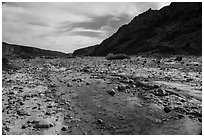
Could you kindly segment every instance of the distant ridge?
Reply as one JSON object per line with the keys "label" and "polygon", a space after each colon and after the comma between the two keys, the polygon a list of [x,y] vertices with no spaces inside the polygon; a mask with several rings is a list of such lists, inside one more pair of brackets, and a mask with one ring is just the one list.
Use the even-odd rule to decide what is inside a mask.
{"label": "distant ridge", "polygon": [[55,57],[53,56],[63,57],[68,56],[71,54],[67,54],[62,52],[47,50],[42,49],[38,48],[25,46],[12,44],[9,44],[5,42],[2,42],[2,56],[8,58],[29,58],[45,56],[50,56]]}
{"label": "distant ridge", "polygon": [[123,53],[131,55],[149,52],[147,53],[174,54],[199,55],[202,55],[202,2],[175,2],[159,10],[152,10],[150,9],[143,13],[135,17],[131,22],[120,27],[117,32],[108,38],[103,41],[99,45],[81,49],[74,51],[75,55],[82,55],[101,56],[105,56],[109,53]]}

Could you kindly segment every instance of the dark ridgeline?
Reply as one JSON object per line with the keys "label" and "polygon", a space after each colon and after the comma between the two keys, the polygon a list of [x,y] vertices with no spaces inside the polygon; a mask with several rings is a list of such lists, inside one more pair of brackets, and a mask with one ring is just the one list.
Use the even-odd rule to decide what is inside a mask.
{"label": "dark ridgeline", "polygon": [[106,39],[98,45],[80,49],[74,51],[73,55],[82,55],[101,56],[105,56],[109,53],[124,53],[129,55],[147,52],[151,53],[172,54],[200,55],[202,55],[202,2],[182,2],[180,3],[172,3],[168,6],[164,7],[159,10],[152,10],[150,9],[143,13],[137,16],[129,23],[119,28],[117,32],[110,37]]}
{"label": "dark ridgeline", "polygon": [[48,50],[41,49],[33,47],[30,47],[18,45],[10,44],[3,42],[2,43],[2,54],[3,58],[22,58],[26,59],[38,57],[65,57],[70,56],[70,54],[66,54],[61,52]]}

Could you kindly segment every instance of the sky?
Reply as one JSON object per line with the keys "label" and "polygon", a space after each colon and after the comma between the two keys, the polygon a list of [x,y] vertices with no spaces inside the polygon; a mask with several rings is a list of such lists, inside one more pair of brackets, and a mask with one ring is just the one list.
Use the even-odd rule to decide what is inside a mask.
{"label": "sky", "polygon": [[84,47],[91,46],[96,44],[100,44],[103,40],[109,37],[117,31],[119,27],[130,22],[134,17],[151,8],[154,10],[159,9],[170,4],[166,2],[154,2],[150,3],[144,2],[133,2],[135,3],[127,2],[128,3],[110,2],[103,3],[95,2],[96,3],[86,2],[82,3],[78,2],[48,2],[7,2],[2,5],[2,41],[9,43],[16,44],[53,50],[60,51],[67,53],[71,53],[75,50]]}

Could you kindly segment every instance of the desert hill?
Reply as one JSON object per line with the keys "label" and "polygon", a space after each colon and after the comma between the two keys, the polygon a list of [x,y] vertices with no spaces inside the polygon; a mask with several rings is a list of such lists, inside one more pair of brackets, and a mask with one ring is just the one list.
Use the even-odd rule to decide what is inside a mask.
{"label": "desert hill", "polygon": [[10,58],[29,58],[45,56],[49,56],[56,57],[56,56],[61,57],[69,56],[69,54],[62,53],[62,52],[47,50],[37,48],[33,47],[24,46],[20,45],[9,44],[5,42],[2,42],[2,53],[3,57]]}

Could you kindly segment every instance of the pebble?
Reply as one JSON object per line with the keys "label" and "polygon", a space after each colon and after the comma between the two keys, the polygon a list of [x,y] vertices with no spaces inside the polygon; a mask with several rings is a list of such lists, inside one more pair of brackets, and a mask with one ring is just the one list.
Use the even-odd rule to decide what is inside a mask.
{"label": "pebble", "polygon": [[124,120],[125,117],[121,115],[118,117],[120,120]]}
{"label": "pebble", "polygon": [[182,102],[186,102],[186,100],[184,99],[179,100]]}
{"label": "pebble", "polygon": [[20,128],[25,129],[27,127],[24,125]]}
{"label": "pebble", "polygon": [[109,93],[107,94],[110,94],[112,96],[116,95],[115,94],[115,93],[114,89],[106,91]]}
{"label": "pebble", "polygon": [[45,115],[51,115],[51,113],[50,112],[46,112]]}
{"label": "pebble", "polygon": [[166,91],[163,89],[159,89],[155,91],[155,95],[159,96],[163,96],[167,95]]}
{"label": "pebble", "polygon": [[171,108],[166,106],[165,105],[164,110],[167,114],[168,113],[171,111]]}
{"label": "pebble", "polygon": [[103,122],[103,120],[102,119],[98,119],[97,122],[98,124],[102,124]]}
{"label": "pebble", "polygon": [[51,123],[44,123],[38,122],[40,123],[37,123],[32,127],[37,129],[40,128],[49,128],[55,126]]}
{"label": "pebble", "polygon": [[66,131],[67,129],[68,128],[64,126],[60,129],[63,131]]}
{"label": "pebble", "polygon": [[202,118],[198,118],[198,120],[201,124],[202,122]]}
{"label": "pebble", "polygon": [[162,120],[158,119],[154,119],[153,122],[157,124],[163,123],[162,122]]}
{"label": "pebble", "polygon": [[126,86],[124,85],[118,85],[118,90],[121,90],[119,91],[124,90],[126,89]]}
{"label": "pebble", "polygon": [[18,115],[23,116],[27,115],[27,113],[26,112],[22,110],[18,110],[17,113]]}
{"label": "pebble", "polygon": [[179,114],[175,117],[177,117],[179,119],[183,118],[184,116],[185,118],[185,115]]}
{"label": "pebble", "polygon": [[24,105],[24,103],[22,102],[18,103],[21,105]]}
{"label": "pebble", "polygon": [[37,106],[36,106],[31,109],[37,109]]}
{"label": "pebble", "polygon": [[52,105],[48,105],[47,108],[52,108]]}
{"label": "pebble", "polygon": [[68,88],[69,87],[70,87],[74,86],[70,83],[67,83]]}

